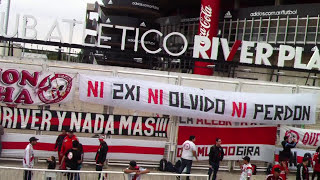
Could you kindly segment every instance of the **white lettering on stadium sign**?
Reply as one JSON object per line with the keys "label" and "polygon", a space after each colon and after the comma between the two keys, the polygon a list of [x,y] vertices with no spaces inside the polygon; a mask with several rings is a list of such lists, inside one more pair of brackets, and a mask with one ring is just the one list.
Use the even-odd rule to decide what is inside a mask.
{"label": "white lettering on stadium sign", "polygon": [[[230,47],[227,39],[214,37],[210,40],[207,36],[195,35],[194,41],[193,54],[193,58],[199,58],[200,56],[204,59],[218,60],[218,56],[219,48],[222,48],[225,61],[233,61],[239,47],[240,49],[240,63],[262,65],[270,66],[273,65],[280,67],[284,67],[287,62],[293,61],[293,67],[297,69],[302,69],[309,70],[313,69],[320,70],[320,58],[319,49],[316,48],[308,63],[302,63],[303,55],[303,47],[294,47],[287,45],[279,45],[278,61],[272,65],[269,59],[273,56],[275,49],[273,46],[267,43],[260,42],[242,41],[238,40]],[[62,23],[69,28],[68,40],[65,41],[64,33],[61,33],[61,25],[58,21],[54,21],[48,32],[43,40],[48,41],[53,41],[73,44],[73,37],[75,26],[83,24],[83,37],[82,45],[87,46],[105,48],[109,49],[114,48],[109,45],[102,45],[101,41],[107,42],[111,40],[111,37],[102,35],[102,28],[106,28],[122,30],[121,50],[131,50],[138,51],[139,45],[140,44],[144,51],[150,54],[156,54],[163,52],[175,57],[183,55],[188,48],[189,43],[188,42],[186,36],[179,32],[172,32],[166,35],[155,29],[151,29],[141,34],[139,28],[128,27],[108,24],[99,24],[97,36],[98,41],[97,44],[89,44],[84,42],[87,35],[85,23],[79,21],[69,20],[63,20]],[[34,16],[28,15],[23,15],[22,32],[18,37],[24,39],[34,39],[41,40],[37,35],[37,20]],[[146,37],[151,35],[156,35],[163,39],[163,44],[156,50],[151,50],[146,47]],[[167,43],[170,38],[176,38],[181,39],[184,45],[179,52],[171,52],[168,47]],[[17,36],[18,32],[20,15],[17,15],[13,31],[6,34],[4,32],[4,28],[0,28],[0,35],[9,38]],[[136,35],[134,39],[134,46],[132,50],[125,47],[128,31],[133,31]],[[210,16],[210,9],[203,8],[203,13],[206,15],[201,18],[205,18],[200,22],[204,25],[209,25],[203,20]],[[3,23],[5,13],[1,13],[0,23]],[[52,34],[54,32],[58,32],[58,36]],[[202,33],[207,34],[206,29]],[[210,58],[207,52],[211,52]]]}

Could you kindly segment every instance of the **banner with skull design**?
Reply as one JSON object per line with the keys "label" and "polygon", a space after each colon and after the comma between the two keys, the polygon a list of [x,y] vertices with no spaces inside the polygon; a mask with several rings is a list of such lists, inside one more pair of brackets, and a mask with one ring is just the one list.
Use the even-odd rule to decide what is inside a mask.
{"label": "banner with skull design", "polygon": [[74,92],[74,80],[76,75],[72,75],[64,73],[60,73],[48,72],[32,70],[11,68],[0,68],[0,103],[3,103],[9,106],[26,105],[40,105],[60,103],[64,103],[69,101],[73,98]]}
{"label": "banner with skull design", "polygon": [[310,148],[314,148],[314,149],[319,146],[320,146],[320,130],[306,129],[298,128],[287,126],[281,126],[280,131],[280,142],[282,141],[284,136],[288,136],[290,142],[294,139],[298,140],[297,141],[297,147]]}

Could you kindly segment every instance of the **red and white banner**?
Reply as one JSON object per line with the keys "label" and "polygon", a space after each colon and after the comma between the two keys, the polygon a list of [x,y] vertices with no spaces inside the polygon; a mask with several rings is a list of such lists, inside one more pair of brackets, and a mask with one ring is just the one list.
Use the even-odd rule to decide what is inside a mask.
{"label": "red and white banner", "polygon": [[[313,157],[314,153],[315,155],[315,150],[305,149],[293,148],[292,150],[291,148],[292,156],[289,161],[289,169],[291,170],[295,170],[297,169],[297,165],[302,162],[304,156],[309,156]],[[275,161],[277,161],[278,163],[279,157],[279,153],[284,149],[280,148],[276,148],[275,153]],[[312,169],[310,165],[309,167],[309,171],[310,173]]]}
{"label": "red and white banner", "polygon": [[318,148],[316,147],[320,146],[320,130],[306,129],[290,127],[291,126],[281,126],[280,129],[280,137],[283,138],[284,136],[288,136],[290,141],[294,138],[297,139],[297,147],[301,147],[306,148],[306,147],[311,148]]}
{"label": "red and white banner", "polygon": [[251,159],[254,160],[269,162],[273,162],[275,148],[277,127],[273,126],[243,127],[209,127],[208,125],[202,126],[194,126],[186,124],[181,124],[183,125],[179,125],[178,140],[178,150],[177,157],[181,157],[181,146],[185,140],[189,139],[189,136],[194,135],[196,136],[196,142],[197,152],[199,160],[208,160],[209,151],[211,146],[215,144],[215,140],[218,136],[222,141],[222,146],[224,150],[225,154],[224,160],[239,160],[245,156],[249,155]]}
{"label": "red and white banner", "polygon": [[0,68],[0,102],[6,104],[15,106],[19,104],[28,105],[39,105],[59,103],[63,103],[68,101],[73,98],[74,90],[74,76],[76,75],[71,75],[63,73],[59,73],[39,71],[30,70],[14,69],[15,68],[10,69]]}
{"label": "red and white banner", "polygon": [[198,88],[186,87],[161,83],[123,78],[85,75],[80,74],[80,100],[87,102],[144,111],[177,116],[219,120],[223,121],[242,122],[273,124],[315,124],[315,115],[318,96],[314,94],[269,94],[230,92],[213,90],[205,90]]}
{"label": "red and white banner", "polygon": [[[158,161],[162,159],[164,154],[165,146],[166,141],[148,141],[144,140],[124,139],[106,139],[109,149],[107,156],[108,159],[127,160],[137,160],[154,161]],[[13,134],[9,133],[2,136],[2,142],[3,146],[2,157],[23,157],[25,148],[29,142],[29,138],[36,135],[28,134]],[[41,158],[47,158],[50,156],[57,156],[57,152],[54,151],[54,147],[57,136],[37,135],[36,136],[39,140],[37,145],[34,147],[35,151],[35,156]],[[84,151],[84,159],[90,160],[94,160],[97,151],[99,147],[99,142],[98,138],[84,138],[80,137],[79,140],[83,145]]]}
{"label": "red and white banner", "polygon": [[92,113],[48,110],[28,109],[4,107],[0,107],[0,122],[5,128],[20,129],[28,129],[46,131],[60,131],[63,129],[69,129],[77,131],[75,132],[88,133],[94,133],[99,134],[101,133],[115,135],[142,136],[167,137],[167,130],[169,119],[165,118],[133,116],[119,115],[115,115]]}
{"label": "red and white banner", "polygon": [[[220,0],[201,0],[200,20],[199,25],[199,35],[202,36],[208,37],[211,41],[212,37],[216,37],[218,32],[218,27],[220,11]],[[194,74],[207,75],[212,75],[213,71],[213,69],[206,66],[214,64],[210,62],[206,62],[196,61],[195,63]],[[211,47],[207,52],[207,53],[210,58],[211,54]],[[204,42],[203,44],[200,44],[200,46],[205,46]]]}

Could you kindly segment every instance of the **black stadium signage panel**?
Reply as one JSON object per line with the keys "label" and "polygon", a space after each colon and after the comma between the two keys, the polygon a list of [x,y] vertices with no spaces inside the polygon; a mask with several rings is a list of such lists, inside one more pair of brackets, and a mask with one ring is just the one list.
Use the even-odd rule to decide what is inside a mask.
{"label": "black stadium signage panel", "polygon": [[309,16],[313,17],[317,17],[320,11],[320,6],[319,2],[314,4],[297,4],[293,5],[271,6],[252,7],[248,8],[241,8],[237,10],[231,11],[223,11],[220,17],[223,19],[238,19],[236,18],[242,19],[246,19],[244,18],[250,19],[255,18],[253,19],[262,18],[267,18],[288,17],[286,16],[293,17],[305,17]]}
{"label": "black stadium signage panel", "polygon": [[102,0],[103,4],[107,7],[108,6],[118,6],[133,7],[137,8],[150,10],[158,12],[160,8],[159,7],[159,1],[161,0]]}

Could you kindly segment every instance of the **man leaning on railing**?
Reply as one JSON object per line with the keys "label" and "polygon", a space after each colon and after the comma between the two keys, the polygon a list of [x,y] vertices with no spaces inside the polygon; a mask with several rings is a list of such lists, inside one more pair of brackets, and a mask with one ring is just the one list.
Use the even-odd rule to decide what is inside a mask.
{"label": "man leaning on railing", "polygon": [[140,180],[141,176],[139,175],[144,174],[145,174],[150,172],[150,170],[137,166],[137,165],[135,161],[130,161],[129,166],[127,169],[124,169],[124,173],[127,173],[128,175],[128,180]]}

